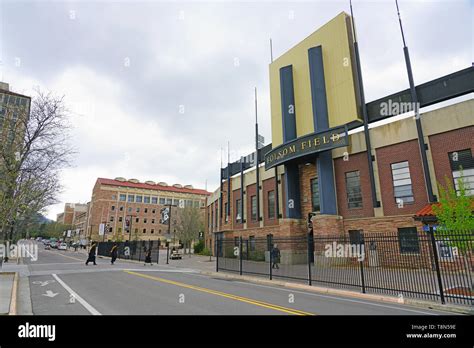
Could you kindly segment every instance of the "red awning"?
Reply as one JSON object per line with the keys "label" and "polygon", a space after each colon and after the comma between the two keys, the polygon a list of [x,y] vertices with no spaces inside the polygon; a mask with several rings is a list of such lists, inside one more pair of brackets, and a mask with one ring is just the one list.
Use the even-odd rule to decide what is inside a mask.
{"label": "red awning", "polygon": [[439,203],[435,203],[433,204],[429,204],[420,210],[415,214],[415,218],[428,217],[435,217],[436,215],[433,211],[432,207],[434,206],[432,205],[439,205]]}

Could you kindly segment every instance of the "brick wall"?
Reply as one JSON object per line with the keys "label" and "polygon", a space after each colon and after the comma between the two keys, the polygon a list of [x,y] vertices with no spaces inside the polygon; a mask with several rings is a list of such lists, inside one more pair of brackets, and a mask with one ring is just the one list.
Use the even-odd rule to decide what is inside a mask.
{"label": "brick wall", "polygon": [[[417,140],[413,140],[376,149],[376,156],[377,160],[384,216],[414,214],[428,204],[427,196],[420,154]],[[408,160],[414,198],[414,203],[409,204],[405,203],[402,208],[399,208],[395,200],[392,176],[391,165],[393,163],[403,162]]]}
{"label": "brick wall", "polygon": [[[263,218],[264,226],[270,226],[277,225],[278,223],[276,208],[276,198],[277,200],[275,187],[276,179],[274,178],[269,178],[271,179],[263,180],[262,185],[263,207]],[[274,216],[275,217],[270,219],[268,213],[269,207],[268,196],[268,192],[273,191],[275,196],[274,212],[275,212]],[[281,206],[280,209],[281,211]]]}
{"label": "brick wall", "polygon": [[471,148],[471,152],[474,156],[474,126],[471,126],[430,136],[429,139],[429,143],[435,171],[436,181],[444,185],[445,183],[445,176],[447,176],[452,182],[453,180],[448,153]]}
{"label": "brick wall", "polygon": [[[258,220],[256,220],[252,220],[251,209],[252,208],[251,199],[252,196],[256,195],[256,184],[253,184],[251,185],[246,186],[246,198],[244,198],[248,201],[246,203],[247,207],[246,216],[247,228],[258,227],[259,227],[259,224]],[[257,219],[258,219],[258,211],[257,213]]]}
{"label": "brick wall", "polygon": [[241,195],[241,190],[239,187],[239,189],[232,191],[232,196],[233,208],[232,212],[233,226],[234,229],[242,229],[243,227],[242,218],[239,223],[237,219],[237,210],[238,212],[237,200],[242,198]]}
{"label": "brick wall", "polygon": [[316,165],[312,163],[308,165],[304,164],[299,166],[300,193],[301,209],[301,218],[306,220],[308,213],[312,212],[312,204],[311,183],[311,179],[316,178],[317,174]]}
{"label": "brick wall", "polygon": [[[338,208],[338,214],[346,218],[365,217],[374,216],[373,204],[372,203],[370,182],[369,171],[366,152],[362,152],[357,154],[351,154],[346,162],[343,157],[335,159],[334,162],[336,189]],[[356,171],[357,169],[360,173],[360,181],[362,197],[362,208],[349,208],[348,204],[345,177],[346,172]]]}

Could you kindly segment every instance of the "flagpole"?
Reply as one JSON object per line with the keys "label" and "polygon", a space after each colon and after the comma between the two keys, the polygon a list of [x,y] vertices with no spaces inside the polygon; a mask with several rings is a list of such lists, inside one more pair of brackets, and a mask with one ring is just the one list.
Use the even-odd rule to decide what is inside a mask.
{"label": "flagpole", "polygon": [[354,42],[354,46],[356,65],[358,83],[358,87],[360,95],[360,100],[364,125],[364,133],[365,141],[367,149],[367,157],[369,172],[369,178],[371,189],[371,195],[373,207],[374,208],[380,207],[380,204],[377,198],[377,194],[375,184],[373,162],[372,149],[368,125],[368,114],[365,99],[364,87],[362,78],[360,58],[358,44],[355,27],[353,11],[352,6],[352,1],[350,1],[350,7],[351,15],[352,27]]}
{"label": "flagpole", "polygon": [[[280,183],[278,172],[278,165],[274,167],[275,183],[275,201],[276,219],[278,220],[280,217],[279,198],[279,181]],[[273,63],[273,53],[272,40],[270,37],[270,53],[271,63]]]}
{"label": "flagpole", "polygon": [[257,100],[257,90],[256,86],[254,90],[255,106],[255,135],[256,157],[255,161],[256,165],[256,197],[257,221],[259,225],[260,223],[260,196],[259,194],[260,188],[259,163],[259,148],[258,143],[259,145],[258,138],[258,121]]}
{"label": "flagpole", "polygon": [[404,45],[403,49],[404,53],[407,72],[409,81],[411,98],[414,106],[415,116],[415,121],[417,130],[419,149],[422,160],[422,166],[426,185],[426,189],[429,203],[435,202],[435,198],[433,194],[431,177],[430,176],[426,152],[426,146],[424,141],[424,137],[419,111],[419,105],[418,98],[414,82],[413,74],[409,54],[408,48],[406,45],[402,23],[398,4],[398,0],[395,0],[403,44]]}

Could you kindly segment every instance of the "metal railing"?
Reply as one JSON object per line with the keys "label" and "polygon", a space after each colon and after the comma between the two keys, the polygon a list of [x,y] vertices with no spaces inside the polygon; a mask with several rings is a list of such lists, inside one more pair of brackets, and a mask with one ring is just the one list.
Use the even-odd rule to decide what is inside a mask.
{"label": "metal railing", "polygon": [[242,237],[235,239],[217,239],[215,247],[216,263],[216,271],[224,271],[268,277],[270,279],[279,278],[321,286],[341,288],[368,293],[376,293],[415,298],[466,305],[474,305],[473,281],[474,277],[474,241],[473,232],[462,232],[441,233],[425,232],[403,238],[396,233],[374,233],[363,235],[357,240],[348,236],[308,236],[285,238],[277,238],[273,237],[248,239]]}

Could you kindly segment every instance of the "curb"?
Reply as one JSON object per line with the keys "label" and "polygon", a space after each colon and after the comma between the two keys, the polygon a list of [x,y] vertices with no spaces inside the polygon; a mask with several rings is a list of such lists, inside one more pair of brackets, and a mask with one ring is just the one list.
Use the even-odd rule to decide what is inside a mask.
{"label": "curb", "polygon": [[224,273],[204,271],[200,271],[201,274],[224,279],[244,280],[253,283],[267,285],[278,285],[286,288],[306,291],[324,294],[361,299],[412,306],[427,309],[432,309],[456,313],[459,314],[474,314],[474,312],[471,308],[454,305],[445,305],[421,300],[409,299],[400,300],[399,298],[390,296],[360,293],[352,291],[328,288],[288,282],[277,280],[262,279],[257,277],[236,275]]}
{"label": "curb", "polygon": [[16,315],[17,313],[17,300],[19,276],[18,272],[2,272],[2,274],[12,274],[14,275],[13,284],[12,288],[11,293],[10,305],[8,315]]}

